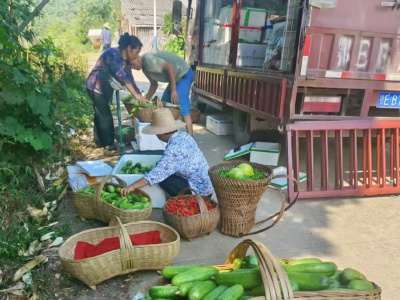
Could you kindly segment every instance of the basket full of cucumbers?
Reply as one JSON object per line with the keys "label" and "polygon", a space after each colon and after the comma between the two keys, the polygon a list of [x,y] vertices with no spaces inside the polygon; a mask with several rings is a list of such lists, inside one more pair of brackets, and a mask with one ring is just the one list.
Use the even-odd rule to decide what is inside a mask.
{"label": "basket full of cucumbers", "polygon": [[[148,219],[152,211],[152,198],[146,193],[139,189],[125,197],[121,197],[120,192],[122,188],[126,187],[125,182],[113,175],[109,175],[104,178],[103,181],[94,185],[86,187],[74,193],[73,199],[73,203],[80,217],[86,219],[96,219],[106,223],[108,223],[114,218],[119,217],[122,223],[127,223],[145,220]],[[110,179],[114,179],[119,183],[110,182]]]}

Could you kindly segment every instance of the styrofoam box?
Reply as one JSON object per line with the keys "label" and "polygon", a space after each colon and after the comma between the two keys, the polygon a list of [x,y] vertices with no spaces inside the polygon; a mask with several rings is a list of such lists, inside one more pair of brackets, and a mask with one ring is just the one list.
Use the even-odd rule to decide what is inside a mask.
{"label": "styrofoam box", "polygon": [[[146,166],[155,165],[161,159],[162,155],[144,155],[130,154],[126,154],[122,156],[113,170],[112,174],[118,177],[124,181],[128,186],[139,180],[145,175],[141,174],[119,174],[120,170],[125,166],[128,160],[132,160],[134,165],[139,162]],[[157,184],[156,185],[143,187],[142,190],[149,194],[152,199],[154,208],[162,208],[166,201],[166,195],[163,189]]]}
{"label": "styrofoam box", "polygon": [[210,52],[209,57],[210,61],[209,62],[210,64],[214,64],[215,62],[215,53],[217,44],[216,42],[212,42],[211,44],[210,42]]}
{"label": "styrofoam box", "polygon": [[[239,40],[244,40],[244,41],[249,43],[260,42],[261,39],[262,29],[261,27],[255,27],[241,26],[239,29]],[[222,25],[219,27],[218,34],[218,43],[222,44],[225,43],[229,43],[231,39],[232,29],[232,25]]]}
{"label": "styrofoam box", "polygon": [[234,132],[233,127],[233,122],[230,116],[224,116],[207,116],[206,127],[206,129],[218,136],[223,135],[233,135]]}
{"label": "styrofoam box", "polygon": [[202,62],[206,64],[209,64],[211,62],[210,53],[210,45],[208,44],[209,45],[204,45],[203,49]]}
{"label": "styrofoam box", "polygon": [[151,124],[149,123],[141,123],[136,117],[135,120],[135,134],[137,143],[140,151],[148,151],[161,150],[165,150],[165,148],[167,144],[158,139],[156,135],[147,135],[142,133],[143,128]]}
{"label": "styrofoam box", "polygon": [[279,159],[280,155],[280,144],[278,143],[256,142],[255,142],[251,148],[250,155],[250,162],[258,163],[270,166],[277,166],[278,164]]}
{"label": "styrofoam box", "polygon": [[215,48],[214,52],[213,56],[214,54],[213,64],[219,65],[222,64],[221,61],[221,45],[216,43],[215,44]]}
{"label": "styrofoam box", "polygon": [[203,38],[203,42],[206,44],[215,41],[217,41],[218,37],[219,24],[219,20],[217,19],[207,19],[209,20],[205,20]]}
{"label": "styrofoam box", "polygon": [[266,49],[267,49],[267,45],[265,44],[251,44],[241,43],[239,44],[238,45],[237,56],[237,60],[236,65],[239,67],[262,67],[264,62]]}
{"label": "styrofoam box", "polygon": [[[243,7],[241,10],[240,26],[260,27],[264,27],[266,23],[266,19],[267,13],[265,9],[249,8]],[[231,5],[221,8],[220,15],[220,24],[232,24],[233,11],[233,7],[234,6]]]}

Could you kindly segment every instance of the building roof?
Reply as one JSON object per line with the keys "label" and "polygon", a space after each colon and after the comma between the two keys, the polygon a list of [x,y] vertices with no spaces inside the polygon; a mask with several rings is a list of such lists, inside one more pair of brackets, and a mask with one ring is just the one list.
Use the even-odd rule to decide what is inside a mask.
{"label": "building roof", "polygon": [[[153,26],[153,7],[154,1],[150,0],[121,0],[121,4],[126,12],[127,16],[132,22],[134,25],[141,26]],[[157,0],[156,5],[157,21],[157,25],[162,25],[164,22],[164,17],[167,13],[172,12],[173,4],[173,0]],[[184,9],[187,9],[183,7],[182,10],[182,14],[184,14]]]}

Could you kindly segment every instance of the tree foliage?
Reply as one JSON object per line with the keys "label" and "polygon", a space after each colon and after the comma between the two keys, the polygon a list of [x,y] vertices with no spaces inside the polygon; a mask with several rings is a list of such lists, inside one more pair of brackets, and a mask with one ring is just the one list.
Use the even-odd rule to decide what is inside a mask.
{"label": "tree foliage", "polygon": [[86,97],[84,86],[84,78],[81,71],[66,64],[66,56],[49,37],[33,45],[34,35],[29,29],[18,35],[17,29],[19,24],[31,11],[33,4],[32,0],[14,0],[12,1],[0,2],[0,154],[0,165],[28,165],[47,160],[53,155],[61,141],[65,139],[68,128],[78,126],[83,127],[89,125],[90,121],[90,104]]}

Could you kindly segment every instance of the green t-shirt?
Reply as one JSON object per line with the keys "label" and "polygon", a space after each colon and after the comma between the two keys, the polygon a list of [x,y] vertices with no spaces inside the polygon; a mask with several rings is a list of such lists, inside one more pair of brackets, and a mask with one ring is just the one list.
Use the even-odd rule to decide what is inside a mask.
{"label": "green t-shirt", "polygon": [[189,71],[190,67],[185,60],[172,53],[164,51],[153,51],[147,53],[142,56],[143,64],[142,68],[143,72],[150,81],[165,82],[169,82],[169,76],[167,72],[163,70],[163,66],[165,62],[173,66],[174,70],[175,76],[176,81],[178,81]]}

